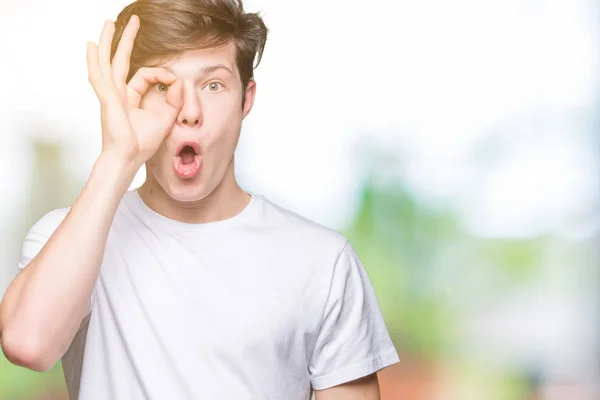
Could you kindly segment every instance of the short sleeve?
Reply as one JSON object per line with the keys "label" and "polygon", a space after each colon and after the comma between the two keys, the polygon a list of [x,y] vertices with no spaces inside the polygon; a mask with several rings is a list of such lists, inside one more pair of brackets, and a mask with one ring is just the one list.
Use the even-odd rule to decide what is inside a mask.
{"label": "short sleeve", "polygon": [[61,223],[67,214],[69,209],[67,207],[62,209],[56,209],[47,213],[34,224],[30,229],[25,238],[22,246],[20,259],[18,264],[18,268],[21,269],[25,268],[37,255],[51,236]]}
{"label": "short sleeve", "polygon": [[330,290],[324,312],[322,323],[316,339],[315,346],[309,364],[309,374],[312,387],[316,390],[322,390],[348,382],[369,375],[395,363],[399,362],[399,357],[390,337],[371,281],[358,256],[350,243],[347,241],[334,267]]}

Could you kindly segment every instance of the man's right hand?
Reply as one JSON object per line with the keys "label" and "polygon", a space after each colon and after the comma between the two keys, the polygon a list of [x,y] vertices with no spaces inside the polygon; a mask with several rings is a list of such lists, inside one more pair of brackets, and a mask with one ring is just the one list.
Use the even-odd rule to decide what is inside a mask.
{"label": "man's right hand", "polygon": [[[182,82],[164,68],[140,68],[127,85],[126,81],[130,67],[130,59],[136,35],[138,31],[140,22],[135,14],[130,19],[124,31],[111,64],[111,44],[115,29],[113,21],[106,21],[97,47],[93,42],[88,42],[87,49],[88,78],[101,104],[102,138],[102,153],[114,155],[139,168],[156,152],[165,138],[170,132],[183,104],[182,91]],[[140,107],[142,97],[151,85],[160,84],[167,85],[168,89],[164,105],[164,111],[158,113],[145,110]]]}
{"label": "man's right hand", "polygon": [[[127,85],[126,81],[133,44],[139,25],[139,19],[133,16],[124,31],[111,66],[110,57],[114,25],[109,21],[105,26],[97,49],[93,43],[88,44],[88,62],[89,78],[101,104],[102,126],[102,154],[96,162],[86,185],[62,221],[58,223],[54,217],[35,226],[29,232],[23,249],[27,265],[10,284],[0,304],[0,345],[6,357],[13,363],[37,371],[47,371],[65,354],[79,329],[85,324],[94,304],[94,290],[103,260],[109,232],[118,207],[138,168],[154,154],[170,131],[182,105],[182,83],[164,69],[140,69]],[[140,108],[141,98],[152,83],[170,85],[164,100],[164,110],[150,112]]]}

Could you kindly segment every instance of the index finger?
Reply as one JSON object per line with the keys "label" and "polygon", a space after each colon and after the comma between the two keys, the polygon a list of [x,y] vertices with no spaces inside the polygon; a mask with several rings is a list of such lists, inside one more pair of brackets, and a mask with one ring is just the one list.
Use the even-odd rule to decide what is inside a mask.
{"label": "index finger", "polygon": [[120,38],[119,43],[112,62],[112,78],[114,83],[117,87],[124,94],[125,85],[130,66],[130,60],[136,36],[139,29],[139,17],[132,15]]}
{"label": "index finger", "polygon": [[147,91],[152,84],[159,83],[163,83],[169,85],[173,84],[178,79],[175,75],[163,68],[140,68],[132,78],[127,86],[127,93],[128,103],[130,107],[139,107],[142,97]]}

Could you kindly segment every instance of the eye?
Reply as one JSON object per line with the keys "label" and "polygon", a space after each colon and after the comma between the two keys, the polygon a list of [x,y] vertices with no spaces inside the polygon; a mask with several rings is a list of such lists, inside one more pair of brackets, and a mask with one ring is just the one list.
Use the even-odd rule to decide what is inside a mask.
{"label": "eye", "polygon": [[212,92],[217,92],[221,90],[222,90],[223,86],[220,82],[211,82],[205,86],[205,89]]}
{"label": "eye", "polygon": [[160,93],[165,93],[168,91],[169,87],[169,85],[160,82],[156,84],[156,90]]}

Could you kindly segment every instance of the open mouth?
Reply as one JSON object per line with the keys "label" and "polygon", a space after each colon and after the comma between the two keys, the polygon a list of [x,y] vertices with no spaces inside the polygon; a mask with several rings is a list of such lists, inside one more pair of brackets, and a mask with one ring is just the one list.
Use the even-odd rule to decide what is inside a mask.
{"label": "open mouth", "polygon": [[194,142],[185,142],[180,145],[173,161],[173,167],[176,174],[182,178],[191,178],[197,175],[200,169],[202,158],[200,154],[200,149],[198,144]]}
{"label": "open mouth", "polygon": [[184,157],[189,160],[189,159],[194,157],[195,155],[199,155],[200,153],[200,148],[198,144],[198,143],[191,141],[187,141],[180,144],[177,149],[176,155],[183,158]]}
{"label": "open mouth", "polygon": [[179,152],[179,157],[181,157],[182,163],[184,165],[188,165],[193,163],[194,162],[194,158],[197,154],[195,150],[189,145],[187,145]]}

